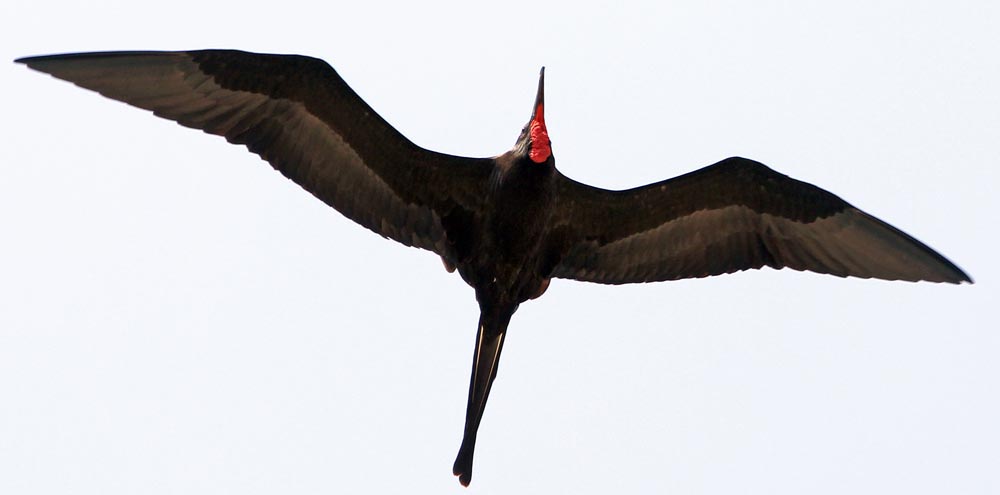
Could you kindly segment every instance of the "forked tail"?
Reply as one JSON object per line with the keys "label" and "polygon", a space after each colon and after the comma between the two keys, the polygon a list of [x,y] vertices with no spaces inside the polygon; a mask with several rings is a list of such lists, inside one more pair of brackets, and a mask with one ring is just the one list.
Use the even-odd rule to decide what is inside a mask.
{"label": "forked tail", "polygon": [[485,311],[481,313],[475,348],[463,440],[452,471],[463,486],[468,486],[471,480],[473,457],[477,433],[493,381],[494,381],[507,327],[513,311]]}

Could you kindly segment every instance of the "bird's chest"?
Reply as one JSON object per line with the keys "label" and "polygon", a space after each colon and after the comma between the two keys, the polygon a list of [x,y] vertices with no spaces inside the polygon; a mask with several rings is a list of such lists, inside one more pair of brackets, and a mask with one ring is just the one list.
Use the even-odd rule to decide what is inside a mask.
{"label": "bird's chest", "polygon": [[482,218],[478,228],[479,232],[468,263],[458,266],[464,278],[478,290],[503,295],[512,299],[525,299],[521,293],[530,291],[541,279],[538,268],[545,257],[544,249],[547,226],[552,215],[554,196],[546,174],[530,170],[526,173],[508,174],[494,186],[491,192],[489,214]]}
{"label": "bird's chest", "polygon": [[488,246],[498,261],[520,263],[536,257],[543,241],[547,224],[552,213],[553,194],[546,174],[529,170],[505,178],[494,192],[493,203],[495,207],[492,215],[487,219],[485,227]]}

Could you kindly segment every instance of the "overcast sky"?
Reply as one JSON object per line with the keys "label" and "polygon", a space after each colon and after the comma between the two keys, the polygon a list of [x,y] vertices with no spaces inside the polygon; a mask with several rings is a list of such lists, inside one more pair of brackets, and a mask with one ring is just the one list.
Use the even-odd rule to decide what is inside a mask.
{"label": "overcast sky", "polygon": [[[499,2],[490,7],[422,2],[179,2],[11,2],[0,4],[0,78],[2,84],[0,202],[0,494],[540,493],[983,494],[1000,492],[1000,336],[996,327],[1000,136],[1000,5],[996,2],[652,2],[638,5]],[[530,115],[539,66],[547,66],[546,115],[558,167],[574,179],[609,188],[631,187],[690,171],[738,154],[827,189],[922,240],[962,267],[977,281],[971,286],[895,283],[766,270],[692,281],[612,287],[557,280],[542,299],[524,304],[515,316],[479,437],[472,487],[463,490],[450,472],[462,431],[478,308],[472,290],[431,254],[383,240],[323,205],[245,150],[10,63],[21,56],[74,51],[211,48],[312,55],[329,61],[363,98],[410,139],[431,150],[486,157],[508,150]]]}

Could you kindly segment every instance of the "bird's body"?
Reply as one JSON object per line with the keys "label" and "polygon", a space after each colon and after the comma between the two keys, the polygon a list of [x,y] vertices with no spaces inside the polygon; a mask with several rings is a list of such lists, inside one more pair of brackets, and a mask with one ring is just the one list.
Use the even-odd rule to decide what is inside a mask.
{"label": "bird's body", "polygon": [[679,177],[625,191],[611,191],[580,184],[557,171],[545,122],[542,77],[531,117],[512,150],[492,158],[464,158],[421,149],[401,135],[364,103],[327,63],[309,57],[209,50],[188,52],[120,52],[30,57],[18,62],[181,123],[247,146],[287,177],[351,219],[385,237],[436,253],[474,289],[480,310],[464,436],[453,470],[463,484],[470,483],[476,435],[495,374],[508,325],[519,304],[542,295],[553,277],[612,284],[647,282],[710,276],[766,266],[865,278],[960,283],[971,279],[941,255],[901,231],[857,209],[831,193],[783,175],[755,161],[733,157]]}
{"label": "bird's body", "polygon": [[526,301],[540,288],[545,270],[541,263],[551,249],[546,236],[556,198],[554,188],[555,170],[550,164],[518,163],[511,157],[500,156],[487,194],[490,207],[484,216],[474,221],[471,230],[467,225],[462,228],[463,236],[470,232],[476,232],[468,245],[457,247],[455,263],[464,280],[476,289],[481,299],[502,301],[515,304]]}

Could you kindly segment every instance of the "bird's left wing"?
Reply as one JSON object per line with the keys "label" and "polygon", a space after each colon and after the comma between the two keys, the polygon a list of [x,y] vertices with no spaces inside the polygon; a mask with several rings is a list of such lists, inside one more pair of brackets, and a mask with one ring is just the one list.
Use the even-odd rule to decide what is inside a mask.
{"label": "bird's left wing", "polygon": [[552,276],[600,283],[617,284],[703,277],[768,266],[863,278],[960,283],[972,281],[963,271],[932,249],[899,230],[854,207],[829,192],[781,174],[757,162],[741,158],[731,158],[710,166],[672,179],[629,190],[611,191],[588,186],[559,176],[557,207],[552,224],[553,241],[560,246],[561,258],[556,261]]}
{"label": "bird's left wing", "polygon": [[245,145],[290,179],[349,218],[383,236],[450,257],[448,225],[453,218],[467,218],[480,210],[492,167],[491,159],[464,158],[433,152],[414,145],[378,115],[322,60],[298,55],[267,55],[228,50],[208,50],[183,52],[115,52],[74,54],[21,58],[17,62],[154,113],[187,126],[225,137],[229,142]]}

